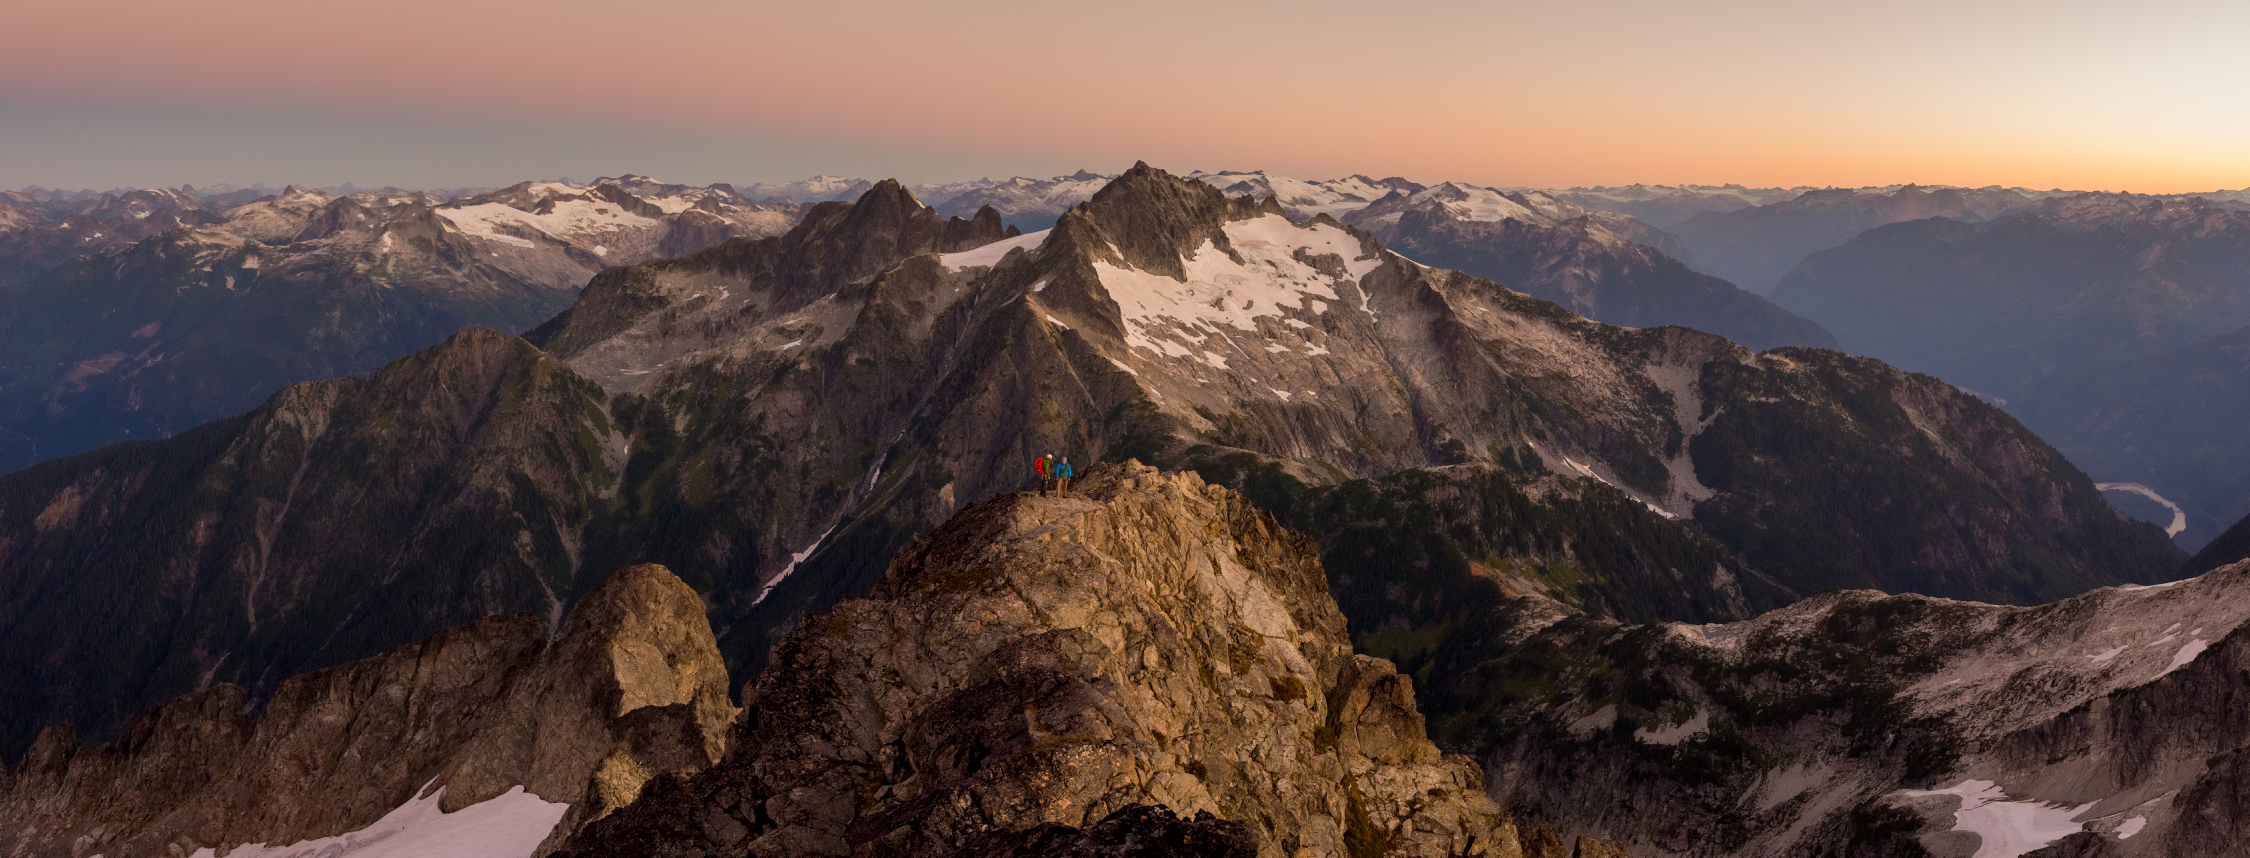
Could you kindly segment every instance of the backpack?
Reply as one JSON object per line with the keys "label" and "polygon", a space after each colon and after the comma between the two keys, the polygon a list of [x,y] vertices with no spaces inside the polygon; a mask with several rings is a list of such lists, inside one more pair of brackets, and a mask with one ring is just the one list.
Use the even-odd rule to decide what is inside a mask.
{"label": "backpack", "polygon": [[1048,461],[1046,457],[1041,457],[1034,460],[1034,469],[1037,474],[1043,477],[1048,476],[1050,470]]}

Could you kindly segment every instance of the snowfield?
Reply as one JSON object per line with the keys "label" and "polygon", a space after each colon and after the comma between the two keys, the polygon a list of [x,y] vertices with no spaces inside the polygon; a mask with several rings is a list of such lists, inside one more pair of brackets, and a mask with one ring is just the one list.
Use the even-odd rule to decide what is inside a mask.
{"label": "snowfield", "polygon": [[[1365,255],[1358,239],[1344,230],[1326,225],[1299,227],[1278,214],[1225,224],[1224,230],[1241,262],[1235,261],[1209,241],[1183,262],[1186,282],[1097,260],[1093,265],[1104,289],[1117,304],[1128,330],[1127,345],[1161,356],[1185,357],[1194,353],[1172,338],[1200,348],[1223,327],[1255,333],[1259,317],[1285,317],[1289,310],[1318,315],[1342,300],[1335,287],[1343,279],[1358,280],[1382,265],[1380,258]],[[1332,254],[1343,260],[1347,278],[1333,278],[1294,258],[1299,249],[1313,256]],[[1201,359],[1217,368],[1225,368],[1225,357],[1207,353]]]}
{"label": "snowfield", "polygon": [[1974,833],[1980,838],[1980,846],[1971,858],[2015,858],[2083,830],[2085,824],[2071,820],[2095,807],[2094,801],[2073,808],[2035,801],[2007,801],[2005,792],[1992,781],[1967,780],[1952,787],[1931,791],[1908,790],[1900,794],[1910,797],[1951,796],[1959,798],[1962,805],[1955,815],[1957,823],[1953,830]]}
{"label": "snowfield", "polygon": [[531,229],[566,241],[611,232],[653,229],[659,221],[627,212],[617,205],[607,201],[582,199],[556,202],[548,214],[535,214],[501,203],[487,203],[438,209],[438,213],[464,233],[522,247],[532,247],[532,241],[498,231],[501,226],[508,225]]}
{"label": "snowfield", "polygon": [[[438,808],[445,790],[411,800],[361,831],[282,846],[246,845],[230,850],[226,858],[524,858],[532,853],[562,819],[569,805],[544,801],[517,786],[505,794],[447,815]],[[207,847],[195,852],[191,858],[217,858],[214,850]]]}
{"label": "snowfield", "polygon": [[950,270],[960,270],[973,267],[989,267],[995,265],[1010,252],[1016,249],[1033,250],[1041,245],[1052,230],[1043,230],[996,242],[966,251],[939,255],[940,263]]}

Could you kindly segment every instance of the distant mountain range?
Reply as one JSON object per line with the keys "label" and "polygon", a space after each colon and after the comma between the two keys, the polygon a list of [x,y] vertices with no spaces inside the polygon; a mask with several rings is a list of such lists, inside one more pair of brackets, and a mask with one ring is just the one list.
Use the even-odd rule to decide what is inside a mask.
{"label": "distant mountain range", "polygon": [[753,203],[725,187],[689,188],[628,176],[579,187],[556,182],[529,183],[441,203],[424,193],[373,192],[344,196],[295,187],[217,212],[186,192],[158,189],[79,200],[56,220],[22,218],[0,236],[0,271],[17,274],[0,292],[0,465],[12,468],[118,441],[164,437],[250,408],[291,382],[366,372],[474,324],[523,331],[566,307],[581,286],[603,267],[695,251],[733,237],[778,234],[796,223],[794,207]]}
{"label": "distant mountain range", "polygon": [[1667,228],[1680,236],[1705,269],[1755,293],[1770,293],[1781,278],[1813,252],[1840,246],[1869,229],[1898,222],[1943,216],[1970,222],[1981,222],[2030,203],[2033,198],[2015,190],[1993,189],[1929,188],[1909,186],[1893,189],[1814,189],[1784,201],[1734,210],[1701,212]]}

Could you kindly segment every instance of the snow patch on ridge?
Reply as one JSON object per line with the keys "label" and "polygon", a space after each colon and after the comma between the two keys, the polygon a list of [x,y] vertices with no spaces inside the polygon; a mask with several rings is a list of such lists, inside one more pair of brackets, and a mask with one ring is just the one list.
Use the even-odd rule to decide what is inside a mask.
{"label": "snow patch on ridge", "polygon": [[971,250],[939,255],[940,264],[952,271],[973,267],[988,267],[996,265],[1011,251],[1019,248],[1029,251],[1035,249],[1041,245],[1052,230],[1042,230],[994,242]]}
{"label": "snow patch on ridge", "polygon": [[[1150,335],[1154,331],[1200,342],[1204,337],[1189,336],[1190,331],[1216,332],[1220,326],[1255,332],[1258,318],[1283,317],[1290,310],[1316,315],[1342,300],[1335,286],[1344,279],[1358,280],[1382,265],[1382,259],[1365,255],[1358,238],[1342,229],[1324,224],[1301,228],[1278,214],[1227,223],[1223,229],[1241,262],[1237,262],[1208,241],[1183,262],[1185,281],[1096,260],[1093,265],[1103,288],[1118,305],[1127,328],[1128,346],[1180,357],[1178,347]],[[1345,278],[1331,277],[1294,258],[1299,250],[1312,256],[1332,254],[1344,260]],[[1224,369],[1224,358],[1205,357],[1213,366]]]}
{"label": "snow patch on ridge", "polygon": [[[244,845],[230,851],[227,858],[518,858],[531,855],[562,819],[569,805],[547,802],[517,786],[502,795],[448,814],[440,810],[444,788],[426,797],[414,798],[364,829],[341,835],[282,846]],[[215,858],[215,851],[208,846],[193,853],[192,858]]]}
{"label": "snow patch on ridge", "polygon": [[485,203],[438,209],[438,213],[464,233],[522,247],[533,246],[529,240],[500,232],[499,228],[505,225],[529,228],[563,240],[588,234],[653,228],[659,221],[630,213],[608,200],[557,200],[548,214],[535,214],[501,203]]}
{"label": "snow patch on ridge", "polygon": [[1993,781],[1966,780],[1956,786],[1938,790],[1905,790],[1898,794],[1910,797],[1950,796],[1960,799],[1953,830],[1977,834],[1980,844],[1972,858],[2015,858],[2083,830],[2084,825],[2071,819],[2092,809],[2097,802],[2071,807],[2030,800],[2007,801],[2006,793]]}

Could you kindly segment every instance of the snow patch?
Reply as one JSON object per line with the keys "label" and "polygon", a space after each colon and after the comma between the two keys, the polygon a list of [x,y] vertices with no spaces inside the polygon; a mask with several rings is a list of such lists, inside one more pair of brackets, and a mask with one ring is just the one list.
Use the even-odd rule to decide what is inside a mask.
{"label": "snow patch", "polygon": [[[996,265],[1010,252],[1019,248],[1027,251],[1037,248],[1052,230],[1043,230],[994,242],[971,250],[939,255],[940,264],[952,271],[973,267],[990,267]],[[1044,286],[1043,280],[1033,291]]]}
{"label": "snow patch", "polygon": [[[517,858],[531,855],[562,819],[569,805],[546,802],[517,786],[505,794],[449,814],[439,810],[444,788],[426,797],[412,799],[362,830],[341,835],[282,846],[244,845],[230,851],[227,858]],[[215,858],[215,851],[207,846],[193,853],[193,858]]]}
{"label": "snow patch", "polygon": [[2147,818],[2143,816],[2134,816],[2121,823],[2116,830],[2116,835],[2119,840],[2128,839],[2141,831],[2147,825]]}
{"label": "snow patch", "polygon": [[2126,647],[2122,645],[2116,647],[2098,654],[2086,656],[2088,659],[2097,664],[2105,663],[2113,659],[2124,651]]}
{"label": "snow patch", "polygon": [[1640,497],[1634,492],[1603,477],[1587,465],[1565,456],[1560,456],[1563,462],[1582,476],[1595,480],[1618,489],[1656,513],[1668,519],[1678,520],[1678,516]]}
{"label": "snow patch", "polygon": [[824,533],[803,551],[793,554],[790,563],[779,573],[762,587],[752,603],[753,607],[762,602],[781,583],[792,574],[795,568],[811,556],[835,531],[841,522]]}
{"label": "snow patch", "polygon": [[1675,746],[1691,738],[1708,733],[1709,723],[1709,712],[1699,708],[1695,715],[1681,724],[1666,726],[1651,730],[1645,727],[1636,730],[1633,737],[1642,743]]}
{"label": "snow patch", "polygon": [[[1224,231],[1241,262],[1237,262],[1208,241],[1183,261],[1185,281],[1097,260],[1093,264],[1102,287],[1118,305],[1127,328],[1126,344],[1160,354],[1172,354],[1152,332],[1189,337],[1189,331],[1216,332],[1221,326],[1255,332],[1259,318],[1282,317],[1289,311],[1318,314],[1341,299],[1336,287],[1343,279],[1359,279],[1382,265],[1379,258],[1359,259],[1364,253],[1356,236],[1327,224],[1301,228],[1278,214],[1225,224]],[[1344,260],[1345,277],[1331,277],[1294,258],[1299,250],[1312,255],[1332,254]],[[1223,370],[1224,359],[1204,358]]]}
{"label": "snow patch", "polygon": [[1961,805],[1955,814],[1956,824],[1952,830],[1977,834],[1980,844],[1972,858],[2015,858],[2083,830],[2084,825],[2071,819],[2093,808],[2097,801],[2073,807],[2037,801],[2006,801],[2006,793],[1993,781],[1967,780],[1950,788],[1926,791],[1908,790],[1900,793],[1909,797],[1950,796],[1960,798]]}
{"label": "snow patch", "polygon": [[604,201],[580,199],[556,202],[547,214],[535,214],[500,203],[486,203],[438,209],[438,213],[463,233],[522,247],[532,247],[532,241],[499,232],[501,226],[528,228],[566,241],[576,236],[653,228],[659,221],[627,212],[615,204]]}
{"label": "snow patch", "polygon": [[2158,677],[2164,676],[2181,668],[2192,662],[2208,648],[2208,643],[2197,637],[2184,645],[2175,655],[2165,670],[2159,673]]}
{"label": "snow patch", "polygon": [[2131,592],[2142,593],[2158,591],[2170,588],[2194,579],[2190,578],[2156,585],[2138,585],[2132,584],[2120,585],[2117,589],[2121,592]]}

